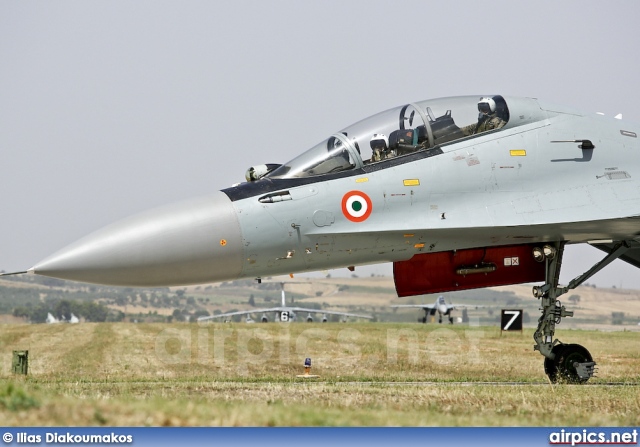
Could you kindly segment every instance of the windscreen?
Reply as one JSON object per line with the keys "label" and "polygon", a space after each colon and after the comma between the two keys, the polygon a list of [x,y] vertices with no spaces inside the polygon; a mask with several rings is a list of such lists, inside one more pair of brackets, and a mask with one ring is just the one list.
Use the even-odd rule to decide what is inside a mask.
{"label": "windscreen", "polygon": [[[420,151],[426,150],[464,138],[504,127],[510,118],[506,103],[500,95],[488,96],[472,96],[436,99],[403,105],[377,114],[358,122],[327,138],[301,155],[268,174],[268,178],[297,178],[323,175],[350,170]],[[487,111],[486,103],[491,104]]]}

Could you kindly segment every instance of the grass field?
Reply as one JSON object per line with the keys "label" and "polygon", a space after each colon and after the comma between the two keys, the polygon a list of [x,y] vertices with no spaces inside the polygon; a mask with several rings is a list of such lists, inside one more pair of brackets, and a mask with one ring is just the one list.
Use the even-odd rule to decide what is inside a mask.
{"label": "grass field", "polygon": [[[556,333],[563,342],[585,344],[599,364],[599,376],[585,385],[549,384],[542,369],[543,358],[533,351],[532,331],[501,335],[498,328],[385,323],[325,324],[167,324],[87,323],[72,325],[0,325],[0,419],[5,425],[224,426],[477,426],[640,425],[640,352],[637,332],[608,332],[563,330]],[[10,374],[12,350],[29,349],[30,369],[28,377]],[[320,375],[320,379],[299,379],[306,356],[313,359],[312,374]]]}

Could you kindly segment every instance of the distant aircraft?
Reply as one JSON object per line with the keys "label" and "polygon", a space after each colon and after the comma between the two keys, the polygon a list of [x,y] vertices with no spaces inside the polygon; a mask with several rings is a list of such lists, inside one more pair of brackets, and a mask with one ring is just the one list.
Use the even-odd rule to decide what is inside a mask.
{"label": "distant aircraft", "polygon": [[484,306],[465,305],[463,304],[454,305],[446,302],[445,298],[441,294],[433,304],[418,304],[396,305],[390,306],[393,308],[422,308],[425,312],[425,316],[420,320],[426,324],[428,316],[433,316],[437,312],[439,316],[439,323],[442,323],[442,319],[443,315],[448,316],[450,324],[453,324],[453,316],[451,315],[451,311],[456,309],[471,308],[479,308]]}
{"label": "distant aircraft", "polygon": [[286,304],[284,282],[281,282],[281,306],[271,308],[232,312],[210,316],[199,317],[197,321],[204,321],[223,318],[227,319],[234,316],[243,315],[247,316],[247,323],[255,321],[250,318],[250,315],[263,313],[259,320],[264,323],[271,321],[266,314],[273,313],[275,316],[274,321],[287,322],[294,321],[298,318],[296,312],[307,313],[306,322],[313,322],[314,318],[311,314],[322,314],[320,321],[324,322],[328,321],[327,315],[336,315],[344,317],[364,318],[371,319],[371,316],[340,312],[306,308],[287,306]]}
{"label": "distant aircraft", "polygon": [[50,313],[48,313],[45,321],[50,324],[57,323],[62,323],[60,322],[75,324],[80,322],[79,318],[74,315],[72,312],[68,321],[63,315],[61,320],[55,317]]}
{"label": "distant aircraft", "polygon": [[[397,295],[408,296],[520,283],[543,282],[532,289],[542,313],[534,335],[535,347],[545,358],[545,371],[553,382],[560,377],[583,383],[594,375],[595,364],[589,351],[577,344],[563,344],[555,336],[556,324],[574,313],[566,310],[558,298],[581,284],[617,258],[640,267],[640,126],[616,118],[578,111],[532,98],[486,95],[440,98],[402,105],[358,122],[334,134],[287,163],[253,165],[245,174],[246,181],[205,197],[154,210],[114,223],[72,244],[35,265],[26,272],[70,280],[122,286],[172,286],[250,278],[392,262]],[[565,245],[587,243],[606,252],[601,261],[565,286],[558,285]],[[281,145],[285,132],[270,140],[260,141],[264,145]]]}

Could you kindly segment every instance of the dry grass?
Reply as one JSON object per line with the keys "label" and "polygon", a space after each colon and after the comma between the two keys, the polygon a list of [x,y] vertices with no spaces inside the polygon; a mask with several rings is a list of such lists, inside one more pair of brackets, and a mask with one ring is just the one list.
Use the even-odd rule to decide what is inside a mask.
{"label": "dry grass", "polygon": [[[463,425],[640,425],[640,355],[635,332],[559,331],[562,341],[585,344],[599,363],[599,377],[582,386],[547,384],[542,367],[542,357],[533,351],[531,333],[501,335],[498,329],[373,323],[350,324],[215,324],[211,325],[102,323],[73,325],[9,325],[0,327],[0,419],[7,425],[218,425],[231,426],[334,425],[366,426]],[[15,349],[30,349],[30,374],[26,379],[10,375],[11,352]],[[314,374],[322,376],[316,381],[297,379],[305,357],[312,357]],[[501,387],[481,382],[501,382]],[[610,381],[628,385],[607,385]],[[2,402],[14,402],[12,409]]]}

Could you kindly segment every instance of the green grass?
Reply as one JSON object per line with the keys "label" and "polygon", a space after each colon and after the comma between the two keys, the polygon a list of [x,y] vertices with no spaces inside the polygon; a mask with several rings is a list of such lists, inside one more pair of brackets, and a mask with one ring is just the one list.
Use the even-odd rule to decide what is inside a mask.
{"label": "green grass", "polygon": [[[385,323],[317,324],[169,324],[87,323],[78,325],[7,325],[0,327],[0,419],[7,425],[107,425],[160,426],[199,425],[250,426],[358,426],[579,425],[640,425],[640,357],[636,332],[559,331],[557,335],[565,342],[587,345],[599,365],[599,376],[585,385],[550,385],[544,375],[541,356],[533,351],[532,331],[501,335],[498,328]],[[10,375],[11,355],[13,349],[29,349],[31,371],[27,377]],[[312,357],[312,373],[321,379],[298,379],[305,357]],[[482,382],[506,383],[499,387]]]}

